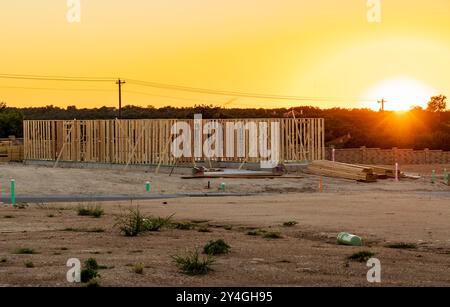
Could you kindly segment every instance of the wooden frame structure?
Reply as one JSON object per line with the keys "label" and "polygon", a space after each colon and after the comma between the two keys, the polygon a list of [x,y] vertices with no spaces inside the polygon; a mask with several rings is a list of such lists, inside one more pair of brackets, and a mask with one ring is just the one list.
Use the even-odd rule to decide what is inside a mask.
{"label": "wooden frame structure", "polygon": [[[62,161],[106,163],[117,164],[179,165],[201,161],[207,161],[206,157],[176,159],[171,153],[170,146],[176,136],[172,134],[172,126],[178,122],[186,122],[194,131],[194,120],[119,120],[44,120],[24,121],[24,160]],[[224,126],[228,123],[241,123],[245,125],[249,123],[264,123],[271,127],[271,123],[277,123],[280,128],[280,162],[294,161],[321,160],[325,158],[324,131],[324,119],[320,118],[309,119],[302,118],[298,119],[240,119],[230,120],[226,119],[212,120],[206,119],[202,120],[203,125],[213,121]],[[214,161],[233,162],[258,162],[262,159],[249,156],[248,144],[251,136],[246,129],[244,141],[245,145],[245,157],[233,158],[228,157],[210,159]],[[227,132],[224,128],[223,137],[225,142]],[[271,137],[269,128],[268,137]],[[209,137],[204,135],[203,140]],[[237,133],[234,137],[236,143]],[[192,135],[192,145],[194,140]]]}

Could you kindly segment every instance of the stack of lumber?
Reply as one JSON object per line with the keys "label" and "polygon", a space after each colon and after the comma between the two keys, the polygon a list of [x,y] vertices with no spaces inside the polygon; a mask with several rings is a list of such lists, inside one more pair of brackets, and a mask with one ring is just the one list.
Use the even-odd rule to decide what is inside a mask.
{"label": "stack of lumber", "polygon": [[315,161],[310,164],[307,169],[307,172],[316,175],[354,180],[365,182],[376,182],[378,177],[373,168],[369,167],[356,165],[341,163],[323,160],[319,161]]}
{"label": "stack of lumber", "polygon": [[18,162],[23,160],[23,145],[13,143],[15,141],[11,141],[7,140],[9,141],[1,141],[0,144],[0,162],[12,162],[10,161]]}
{"label": "stack of lumber", "polygon": [[[341,165],[345,165],[357,168],[366,169],[372,169],[373,173],[373,174],[377,175],[377,178],[380,179],[395,178],[395,169],[393,166],[392,168],[386,167],[377,166],[360,164],[349,164],[345,163],[335,162],[337,164]],[[400,170],[399,172],[399,178],[401,175]]]}

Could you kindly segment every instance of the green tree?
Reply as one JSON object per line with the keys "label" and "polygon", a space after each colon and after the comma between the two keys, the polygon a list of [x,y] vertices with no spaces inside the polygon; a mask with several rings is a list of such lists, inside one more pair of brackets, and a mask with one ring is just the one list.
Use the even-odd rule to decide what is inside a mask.
{"label": "green tree", "polygon": [[18,137],[23,137],[23,116],[21,112],[15,109],[8,108],[4,102],[0,102],[0,137],[5,138],[11,135]]}

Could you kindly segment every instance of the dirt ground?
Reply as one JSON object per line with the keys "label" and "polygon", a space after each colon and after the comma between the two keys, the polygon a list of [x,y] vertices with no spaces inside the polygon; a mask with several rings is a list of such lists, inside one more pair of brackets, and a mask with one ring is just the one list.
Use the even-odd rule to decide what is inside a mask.
{"label": "dirt ground", "polygon": [[[441,173],[444,168],[450,169],[449,165],[433,166],[404,166],[405,170],[423,174],[423,178],[417,181],[405,180],[398,183],[388,180],[367,184],[344,180],[324,178],[324,192],[319,192],[319,177],[304,175],[304,179],[243,180],[225,180],[228,192],[245,192],[257,194],[249,197],[184,198],[145,201],[102,203],[106,215],[98,219],[78,216],[76,209],[79,204],[29,204],[25,209],[14,209],[5,205],[0,206],[0,286],[73,286],[66,281],[66,263],[69,258],[77,258],[83,261],[92,257],[107,268],[100,270],[101,286],[375,286],[367,282],[366,275],[369,268],[363,263],[345,260],[357,251],[371,251],[382,263],[382,286],[450,286],[450,187],[439,183],[432,184],[430,178],[432,168]],[[145,193],[144,181],[152,180],[152,193],[205,192],[207,180],[184,180],[177,176],[155,175],[142,172],[128,172],[97,170],[57,169],[16,165],[0,165],[0,194],[8,193],[10,178],[17,179],[17,194],[136,194]],[[174,220],[194,223],[195,229],[187,230],[165,228],[160,231],[133,238],[123,237],[114,225],[118,216],[127,208],[138,206],[144,214],[164,217],[175,213]],[[170,256],[182,254],[215,239],[224,239],[232,248],[229,254],[217,257],[213,272],[205,276],[193,277],[179,273]],[[365,247],[349,247],[336,244],[336,236],[341,230],[361,235],[365,240]],[[281,233],[282,239],[267,239],[246,234],[251,228]],[[410,249],[393,249],[385,246],[389,243],[413,243],[418,247]],[[39,252],[32,255],[18,255],[15,250],[26,247]],[[138,263],[145,264],[144,275],[132,272],[132,266]],[[285,228],[282,224],[289,221],[299,222],[296,226]],[[34,268],[25,268],[26,261],[32,261]],[[207,228],[211,232],[199,232],[199,228]],[[212,187],[219,186],[217,180]]]}

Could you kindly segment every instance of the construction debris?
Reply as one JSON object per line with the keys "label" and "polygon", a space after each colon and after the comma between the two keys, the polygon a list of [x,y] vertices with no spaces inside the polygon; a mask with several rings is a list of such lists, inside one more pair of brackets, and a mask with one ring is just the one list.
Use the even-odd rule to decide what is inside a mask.
{"label": "construction debris", "polygon": [[403,173],[401,173],[401,178],[410,179],[417,180],[422,178],[419,174]]}
{"label": "construction debris", "polygon": [[272,179],[276,178],[289,179],[299,179],[304,177],[298,176],[284,176],[285,172],[285,168],[283,166],[279,166],[269,171],[256,171],[236,169],[208,169],[204,167],[193,167],[193,176],[185,176],[181,178],[186,179],[205,179],[224,178],[247,179]]}

